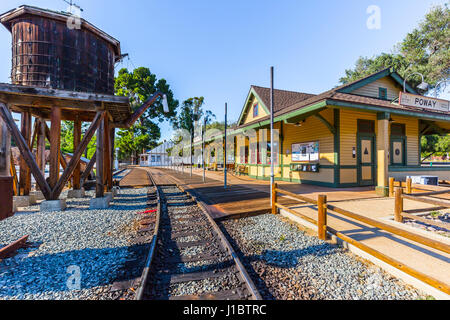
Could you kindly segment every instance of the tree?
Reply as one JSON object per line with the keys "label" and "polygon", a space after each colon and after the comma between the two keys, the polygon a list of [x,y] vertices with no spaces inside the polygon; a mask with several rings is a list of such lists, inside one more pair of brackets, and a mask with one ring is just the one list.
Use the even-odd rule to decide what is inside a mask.
{"label": "tree", "polygon": [[442,156],[446,156],[450,151],[450,135],[443,136],[435,135],[428,135],[426,136],[422,136],[421,142],[422,156],[422,161],[426,160],[434,155]]}
{"label": "tree", "polygon": [[160,99],[152,105],[130,129],[118,131],[118,136],[117,145],[119,149],[119,158],[124,159],[132,157],[136,160],[138,155],[147,149],[155,148],[161,136],[159,125],[157,124],[167,120],[172,123],[176,118],[176,113],[179,103],[174,97],[173,93],[165,79],[157,79],[156,75],[152,74],[149,68],[141,67],[129,72],[125,67],[119,71],[118,76],[115,80],[115,93],[119,96],[128,96],[133,111],[135,111],[148,99],[159,90],[167,95],[170,113],[164,114],[163,107]]}
{"label": "tree", "polygon": [[[74,127],[74,123],[70,121],[63,121],[61,128],[61,151],[64,153],[74,153],[73,137]],[[87,158],[90,160],[96,151],[96,137],[95,134],[89,143],[86,150]],[[87,132],[89,125],[88,123],[82,123],[82,132]],[[81,138],[83,138],[83,133]]]}
{"label": "tree", "polygon": [[[450,78],[450,31],[449,27],[450,15],[450,11],[447,5],[434,7],[425,17],[424,21],[419,24],[412,32],[408,33],[404,40],[395,47],[393,53],[383,53],[372,58],[364,57],[360,57],[357,61],[354,68],[345,71],[345,76],[340,79],[340,83],[345,84],[356,80],[389,67],[394,67],[399,74],[404,77],[408,68],[408,74],[418,72],[423,74],[426,82],[433,86],[440,81]],[[421,76],[413,76],[407,79],[411,85],[415,87],[421,83]]]}
{"label": "tree", "polygon": [[194,128],[195,122],[198,122],[201,118],[206,117],[208,121],[209,121],[216,116],[209,110],[203,110],[204,101],[204,97],[194,97],[184,101],[179,114],[178,113],[177,119],[173,124],[174,129],[184,129],[190,132]]}

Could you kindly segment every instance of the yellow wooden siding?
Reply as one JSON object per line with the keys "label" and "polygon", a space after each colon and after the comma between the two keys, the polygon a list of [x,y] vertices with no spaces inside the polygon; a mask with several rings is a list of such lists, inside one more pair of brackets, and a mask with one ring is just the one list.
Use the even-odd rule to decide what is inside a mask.
{"label": "yellow wooden siding", "polygon": [[[294,125],[286,124],[283,127],[283,164],[287,165],[292,163],[292,144],[312,142],[319,141],[320,163],[322,165],[334,165],[334,136],[329,130],[321,121],[314,117],[310,117],[304,122],[300,128]],[[333,125],[333,110],[326,110],[320,113],[325,119]],[[289,155],[285,154],[288,149],[289,151]]]}
{"label": "yellow wooden siding", "polygon": [[399,94],[402,90],[401,86],[390,77],[386,77],[368,84],[360,88],[353,91],[352,94],[366,96],[370,97],[379,98],[379,88],[387,88],[387,99],[392,101],[398,98]]}
{"label": "yellow wooden siding", "polygon": [[341,169],[340,172],[340,183],[344,184],[351,183],[357,183],[357,169]]}
{"label": "yellow wooden siding", "polygon": [[[244,124],[250,123],[256,120],[262,119],[263,118],[269,115],[264,109],[260,101],[257,100],[259,99],[253,98],[247,107],[247,114],[244,119]],[[253,107],[257,102],[259,105],[258,115],[257,117],[253,117]]]}
{"label": "yellow wooden siding", "polygon": [[[284,124],[283,129],[283,165],[290,165],[292,162],[292,144],[312,142],[319,141],[320,163],[322,165],[334,165],[334,136],[324,124],[320,120],[315,117],[308,117],[301,127],[298,127],[294,125]],[[334,183],[334,169],[321,169],[319,173],[304,173],[292,172],[292,179],[311,180],[313,181]],[[334,125],[334,112],[330,108],[319,113],[331,124]],[[289,168],[285,168],[283,171],[283,178],[290,179]],[[287,150],[289,150],[289,155],[287,155]]]}
{"label": "yellow wooden siding", "polygon": [[392,119],[395,123],[404,124],[406,128],[407,144],[407,166],[415,166],[419,165],[419,154],[420,150],[419,143],[419,119],[417,118],[407,117],[392,115]]}
{"label": "yellow wooden siding", "polygon": [[[349,109],[341,109],[340,118],[340,164],[343,166],[357,166],[357,157],[353,159],[353,147],[357,152],[357,121],[360,119],[369,120],[373,120],[376,122],[377,118],[376,114],[372,113],[367,113]],[[378,129],[376,125],[375,126],[376,133]]]}
{"label": "yellow wooden siding", "polygon": [[[328,183],[334,183],[334,169],[322,168],[319,173],[299,172],[292,172],[292,180],[295,181],[297,180],[312,181]],[[290,173],[288,169],[285,169],[283,175],[284,179],[290,179]]]}
{"label": "yellow wooden siding", "polygon": [[446,130],[450,130],[450,114],[449,117],[449,121],[447,122],[436,122],[436,124],[437,126]]}

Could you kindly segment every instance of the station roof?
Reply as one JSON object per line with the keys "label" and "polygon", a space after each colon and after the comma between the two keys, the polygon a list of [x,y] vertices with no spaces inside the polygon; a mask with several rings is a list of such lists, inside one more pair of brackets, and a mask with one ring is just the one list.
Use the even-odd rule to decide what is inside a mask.
{"label": "station roof", "polygon": [[[450,112],[436,111],[405,106],[401,105],[397,101],[392,101],[354,94],[352,94],[352,91],[376,80],[389,76],[395,81],[403,86],[403,79],[397,74],[393,68],[388,68],[353,82],[340,86],[317,95],[298,92],[292,92],[280,90],[274,90],[274,100],[275,122],[285,120],[299,115],[308,112],[329,106],[335,106],[364,109],[375,112],[383,112],[408,115],[433,120],[439,120],[450,121]],[[270,107],[270,89],[260,87],[252,86],[249,95],[253,94],[257,95],[262,103]],[[270,115],[243,125],[241,121],[246,111],[248,102],[246,102],[240,119],[238,128],[242,129],[247,127],[264,123],[270,120]],[[410,93],[417,94],[417,92],[408,84],[405,89]]]}
{"label": "station roof", "polygon": [[[25,15],[31,15],[38,16],[62,22],[66,23],[70,17],[74,16],[67,12],[49,10],[27,5],[23,5],[0,15],[0,21],[10,32],[12,23],[14,20]],[[80,17],[81,24],[81,28],[85,28],[100,38],[111,44],[114,50],[116,56],[116,60],[121,58],[121,46],[119,41],[87,21]]]}

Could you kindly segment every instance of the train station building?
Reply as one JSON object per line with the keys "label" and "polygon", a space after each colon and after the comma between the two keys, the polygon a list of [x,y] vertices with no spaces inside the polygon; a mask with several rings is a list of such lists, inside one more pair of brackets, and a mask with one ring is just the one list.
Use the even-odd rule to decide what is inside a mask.
{"label": "train station building", "polygon": [[[341,86],[317,95],[279,90],[274,90],[274,128],[279,130],[279,141],[274,141],[276,173],[276,180],[340,188],[345,187],[376,186],[378,194],[387,194],[389,176],[404,181],[407,176],[428,175],[437,176],[442,180],[450,180],[450,166],[423,166],[421,162],[421,136],[435,134],[444,135],[450,133],[450,121],[449,102],[420,96],[416,90],[407,84],[404,92],[404,81],[393,69],[389,68],[360,80]],[[236,133],[244,133],[236,137],[236,166],[246,168],[245,172],[252,178],[270,180],[270,88],[252,86],[240,116]],[[267,154],[254,146],[262,144],[267,145]],[[257,132],[253,136],[247,132]]]}

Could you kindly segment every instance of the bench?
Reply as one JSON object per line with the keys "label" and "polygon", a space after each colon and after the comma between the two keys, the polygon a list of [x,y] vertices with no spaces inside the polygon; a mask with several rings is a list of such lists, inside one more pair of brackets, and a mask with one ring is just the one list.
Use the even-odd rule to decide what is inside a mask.
{"label": "bench", "polygon": [[237,174],[242,175],[247,175],[249,174],[249,170],[248,167],[241,165],[237,167]]}

